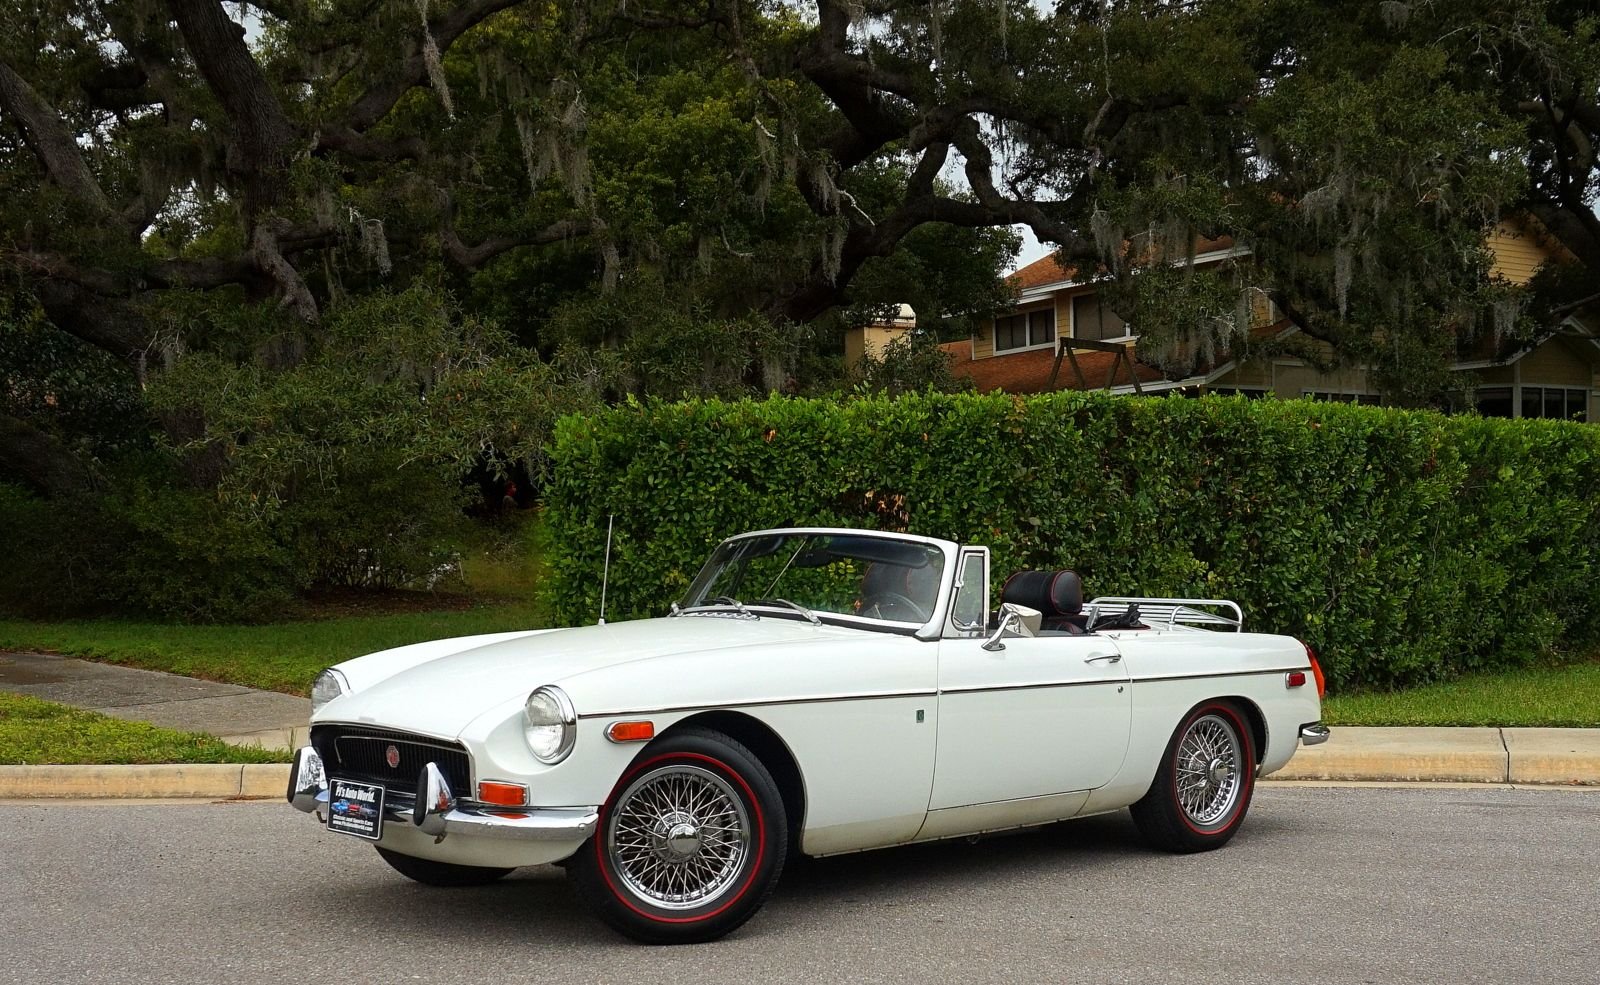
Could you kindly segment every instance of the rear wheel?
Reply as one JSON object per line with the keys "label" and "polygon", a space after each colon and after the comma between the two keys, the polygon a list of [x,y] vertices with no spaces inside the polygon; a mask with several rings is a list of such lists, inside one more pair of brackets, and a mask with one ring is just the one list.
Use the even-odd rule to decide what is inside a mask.
{"label": "rear wheel", "polygon": [[1185,717],[1170,741],[1150,790],[1130,810],[1143,836],[1153,847],[1186,854],[1219,848],[1233,837],[1245,816],[1252,798],[1256,757],[1251,730],[1238,708],[1226,701],[1211,701],[1198,706]]}
{"label": "rear wheel", "polygon": [[380,857],[398,872],[413,880],[427,885],[445,887],[459,887],[485,885],[502,878],[512,872],[513,868],[482,867],[440,862],[402,854],[377,846]]}
{"label": "rear wheel", "polygon": [[568,872],[582,900],[597,916],[620,932],[641,942],[661,944],[710,941],[729,933],[754,915],[775,887],[787,852],[787,822],[781,796],[768,770],[750,750],[726,735],[705,729],[689,728],[666,735],[646,748],[619,781],[601,811],[594,838],[569,860]]}

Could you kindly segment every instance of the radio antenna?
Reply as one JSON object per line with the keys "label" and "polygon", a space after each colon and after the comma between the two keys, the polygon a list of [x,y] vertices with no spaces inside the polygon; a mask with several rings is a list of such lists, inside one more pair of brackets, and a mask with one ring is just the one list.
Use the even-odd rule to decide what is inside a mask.
{"label": "radio antenna", "polygon": [[603,573],[602,584],[602,593],[599,616],[598,625],[605,625],[605,613],[613,530],[614,522],[614,513],[608,515],[608,524]]}

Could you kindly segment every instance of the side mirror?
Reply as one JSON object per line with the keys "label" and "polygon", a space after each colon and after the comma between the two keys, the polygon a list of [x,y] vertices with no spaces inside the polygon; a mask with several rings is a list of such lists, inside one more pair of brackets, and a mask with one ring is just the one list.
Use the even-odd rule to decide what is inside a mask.
{"label": "side mirror", "polygon": [[1020,636],[1034,636],[1043,614],[1040,611],[1013,603],[1006,603],[1001,606],[997,628],[981,646],[986,651],[1000,651],[1006,647],[1001,638],[1009,631]]}

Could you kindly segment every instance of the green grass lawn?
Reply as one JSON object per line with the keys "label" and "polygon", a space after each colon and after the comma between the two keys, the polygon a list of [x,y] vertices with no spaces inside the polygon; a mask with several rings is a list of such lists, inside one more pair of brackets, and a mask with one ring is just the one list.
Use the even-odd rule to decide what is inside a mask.
{"label": "green grass lawn", "polygon": [[0,765],[82,764],[245,763],[287,762],[290,753],[231,746],[211,736],[166,729],[140,722],[131,722],[0,690]]}
{"label": "green grass lawn", "polygon": [[545,624],[537,607],[527,602],[472,607],[464,611],[349,616],[341,618],[252,625],[184,625],[105,620],[74,620],[47,622],[0,620],[0,650],[39,650],[302,695],[308,694],[312,680],[324,667],[370,652],[426,640],[540,627]]}
{"label": "green grass lawn", "polygon": [[1600,727],[1600,660],[1566,666],[1530,669],[1498,674],[1473,675],[1445,683],[1396,692],[1329,696],[1324,703],[1324,722],[1336,725],[1387,726]]}

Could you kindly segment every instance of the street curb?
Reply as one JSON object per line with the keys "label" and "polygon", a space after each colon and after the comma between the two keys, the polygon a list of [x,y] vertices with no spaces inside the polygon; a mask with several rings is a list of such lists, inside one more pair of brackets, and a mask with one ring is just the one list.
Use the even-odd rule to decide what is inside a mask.
{"label": "street curb", "polygon": [[0,799],[25,800],[62,799],[80,800],[282,798],[286,793],[289,764],[185,764],[181,765],[35,766],[0,766]]}
{"label": "street curb", "polygon": [[[1342,732],[1335,727],[1333,739],[1325,744],[1299,749],[1290,763],[1270,777],[1283,780],[1412,782],[1460,782],[1527,785],[1600,785],[1600,729],[1416,727],[1406,728],[1365,727]],[[1360,739],[1340,744],[1340,734]]]}

